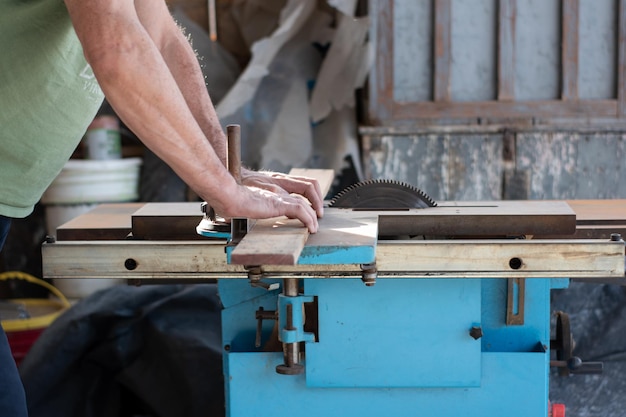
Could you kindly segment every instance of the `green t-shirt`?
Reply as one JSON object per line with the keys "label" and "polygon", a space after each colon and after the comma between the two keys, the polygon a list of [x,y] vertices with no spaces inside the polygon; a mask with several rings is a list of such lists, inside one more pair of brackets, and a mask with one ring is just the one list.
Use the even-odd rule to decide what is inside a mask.
{"label": "green t-shirt", "polygon": [[80,141],[82,136],[102,103],[103,94],[84,58],[82,48],[75,33],[63,0],[0,0],[0,215],[11,217],[24,217],[30,214],[43,193],[63,167]]}

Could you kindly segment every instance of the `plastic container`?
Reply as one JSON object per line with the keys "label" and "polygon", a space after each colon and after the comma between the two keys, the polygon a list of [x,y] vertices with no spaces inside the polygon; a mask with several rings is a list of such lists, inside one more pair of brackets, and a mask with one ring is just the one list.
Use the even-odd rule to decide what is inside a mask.
{"label": "plastic container", "polygon": [[[46,227],[48,235],[55,236],[57,227],[90,210],[100,203],[129,202],[138,200],[138,190],[140,170],[142,158],[124,158],[115,160],[89,160],[73,159],[68,162],[43,195],[41,201],[45,206]],[[59,279],[52,282],[69,298],[74,299],[83,298],[98,290],[110,287],[124,282],[124,280],[108,279]]]}
{"label": "plastic container", "polygon": [[15,361],[19,365],[41,333],[61,314],[71,305],[62,292],[53,286],[42,280],[25,273],[13,271],[0,274],[0,280],[18,279],[27,281],[34,284],[45,287],[56,299],[11,299],[3,301],[15,305],[15,311],[25,312],[25,317],[11,317],[2,319],[1,324],[6,333],[10,348]]}
{"label": "plastic container", "polygon": [[119,202],[134,201],[138,198],[138,180],[142,158],[124,158],[116,160],[92,160],[72,159],[68,161],[60,173],[44,193],[41,200],[44,205],[78,205],[88,203]]}
{"label": "plastic container", "polygon": [[104,160],[117,159],[121,158],[121,137],[120,133],[119,122],[116,117],[104,115],[96,117],[89,126],[85,135],[86,154],[87,158],[95,160]]}

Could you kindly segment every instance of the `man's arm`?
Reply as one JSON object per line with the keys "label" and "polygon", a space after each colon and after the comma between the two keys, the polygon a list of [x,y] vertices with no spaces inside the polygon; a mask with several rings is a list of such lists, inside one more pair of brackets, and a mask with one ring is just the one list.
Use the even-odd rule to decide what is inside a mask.
{"label": "man's arm", "polygon": [[[153,0],[135,0],[138,15],[141,22],[157,45],[176,82],[185,98],[187,104],[200,127],[211,143],[216,153],[226,166],[226,140],[212,102],[207,92],[203,76],[196,56],[189,42],[167,13],[155,13],[155,5]],[[307,197],[319,217],[323,216],[323,197],[318,183],[313,178],[297,177],[277,173],[250,171],[244,168],[242,178],[244,184],[269,190],[278,194],[296,193]]]}
{"label": "man's arm", "polygon": [[[123,121],[151,150],[168,164],[199,196],[207,201],[224,217],[238,217],[265,218],[283,215],[299,219],[314,233],[317,229],[316,213],[303,199],[296,196],[282,195],[252,187],[238,186],[223,165],[224,148],[220,149],[219,142],[224,143],[223,134],[211,105],[208,130],[222,134],[220,139],[213,138],[220,156],[213,147],[200,123],[194,116],[186,97],[174,74],[180,77],[178,70],[171,71],[160,50],[168,43],[169,26],[176,27],[164,2],[150,2],[150,14],[142,4],[136,9],[132,0],[65,0],[71,18],[88,60],[109,102]],[[200,113],[206,110],[206,103],[210,101],[203,84],[202,89],[207,96]]]}
{"label": "man's arm", "polygon": [[155,43],[181,92],[194,118],[207,138],[211,143],[216,153],[226,166],[226,139],[208,92],[198,59],[187,38],[171,17],[165,3],[148,0],[134,0],[139,20]]}

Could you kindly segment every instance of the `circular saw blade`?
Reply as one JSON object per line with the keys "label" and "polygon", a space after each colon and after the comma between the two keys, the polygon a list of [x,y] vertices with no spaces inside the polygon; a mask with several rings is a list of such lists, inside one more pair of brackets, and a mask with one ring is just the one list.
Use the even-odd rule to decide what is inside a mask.
{"label": "circular saw blade", "polygon": [[359,210],[402,210],[414,208],[423,208],[434,207],[437,205],[435,201],[423,192],[412,185],[402,182],[391,180],[368,180],[350,186],[337,194],[329,203],[329,207],[348,208]]}

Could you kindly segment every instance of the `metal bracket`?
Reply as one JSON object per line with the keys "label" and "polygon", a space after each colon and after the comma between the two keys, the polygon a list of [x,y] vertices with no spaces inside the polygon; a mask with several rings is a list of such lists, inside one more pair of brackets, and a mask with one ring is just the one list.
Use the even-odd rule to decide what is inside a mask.
{"label": "metal bracket", "polygon": [[281,285],[278,283],[268,283],[261,281],[264,276],[264,272],[261,266],[245,266],[246,271],[247,270],[250,283],[251,286],[257,288],[262,288],[268,291],[272,291],[278,289]]}
{"label": "metal bracket", "polygon": [[304,303],[313,302],[315,297],[299,295],[298,279],[292,278],[284,279],[283,293],[278,296],[278,314],[279,330],[278,337],[283,346],[284,363],[276,366],[276,372],[280,374],[289,375],[296,375],[304,372],[304,367],[300,362],[300,342],[315,342],[315,335],[304,331]]}
{"label": "metal bracket", "polygon": [[378,274],[377,266],[375,262],[368,264],[361,264],[362,275],[362,279],[363,283],[367,286],[373,286],[375,285]]}
{"label": "metal bracket", "polygon": [[507,299],[506,322],[507,325],[524,325],[525,288],[525,278],[510,278],[506,280],[508,285],[507,294]]}

